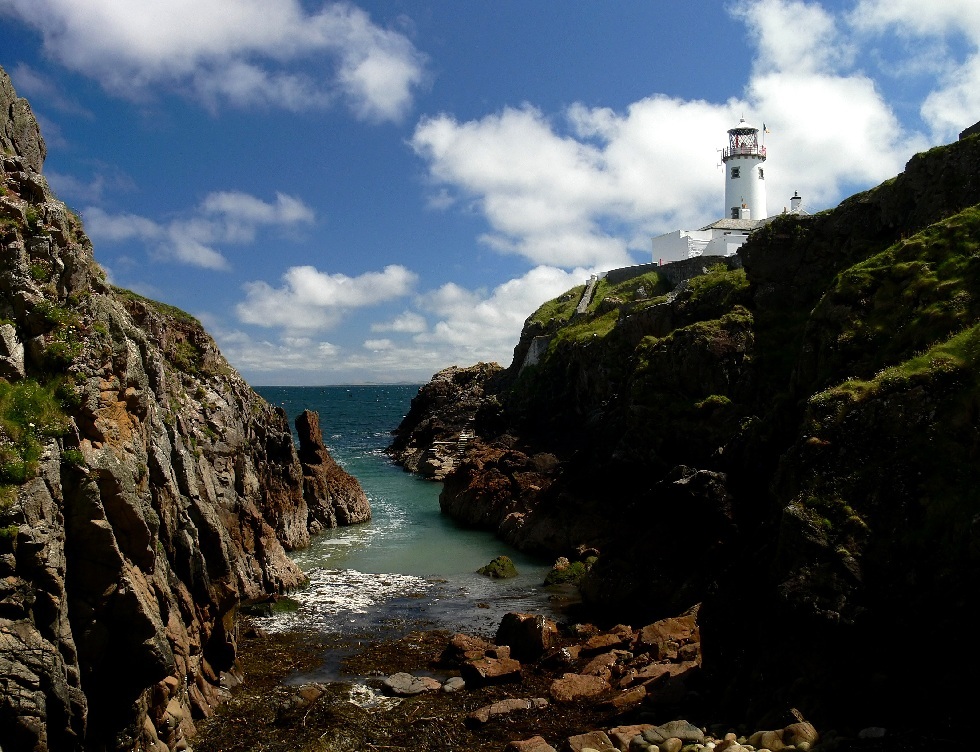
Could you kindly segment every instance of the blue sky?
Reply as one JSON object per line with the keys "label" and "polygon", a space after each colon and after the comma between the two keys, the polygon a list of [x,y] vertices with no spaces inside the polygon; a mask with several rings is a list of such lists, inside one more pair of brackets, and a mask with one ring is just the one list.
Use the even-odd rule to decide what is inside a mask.
{"label": "blue sky", "polygon": [[38,115],[49,149],[44,173],[60,198],[79,212],[113,283],[188,310],[203,321],[231,362],[255,385],[423,381],[444,366],[494,360],[508,365],[524,319],[541,303],[601,270],[650,261],[650,237],[676,228],[697,228],[723,215],[723,182],[717,152],[740,117],[766,127],[769,213],[779,212],[796,190],[812,212],[898,173],[914,152],[955,139],[957,132],[980,119],[980,3],[975,0],[735,0],[636,0],[602,4],[580,0],[376,0],[353,3],[289,0],[0,0],[0,62]]}

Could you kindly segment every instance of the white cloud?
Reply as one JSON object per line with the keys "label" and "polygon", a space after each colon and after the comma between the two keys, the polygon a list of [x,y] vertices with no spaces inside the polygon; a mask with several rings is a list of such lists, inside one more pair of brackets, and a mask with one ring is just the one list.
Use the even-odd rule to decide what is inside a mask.
{"label": "white cloud", "polygon": [[239,330],[228,331],[221,328],[220,324],[205,316],[203,320],[214,335],[224,356],[240,371],[265,374],[278,372],[285,373],[325,371],[334,367],[340,348],[329,342],[287,337],[278,342],[263,339],[257,340],[248,334]]}
{"label": "white cloud", "polygon": [[854,56],[854,48],[839,35],[835,18],[818,4],[799,0],[754,0],[739,2],[733,9],[733,15],[746,23],[750,34],[757,44],[756,69],[762,71],[792,71],[799,74],[827,73],[848,65]]}
{"label": "white cloud", "polygon": [[[400,120],[411,105],[414,90],[424,82],[424,58],[403,34],[376,26],[365,11],[347,2],[325,3],[318,11],[307,12],[299,0],[145,0],[135,3],[101,0],[2,0],[0,14],[12,15],[41,32],[46,53],[61,64],[94,78],[111,91],[130,97],[146,97],[161,85],[196,96],[213,107],[225,102],[234,106],[271,105],[297,111],[325,106],[340,95],[358,117],[371,121]],[[310,67],[333,65],[332,74],[300,71],[299,64]]]}
{"label": "white cloud", "polygon": [[380,272],[368,272],[355,277],[339,274],[326,274],[311,266],[292,267],[283,274],[283,286],[275,288],[263,280],[245,284],[246,299],[236,307],[239,319],[244,323],[281,328],[291,332],[324,330],[333,327],[350,310],[370,306],[407,295],[418,278],[414,273],[400,265],[389,265]]}
{"label": "white cloud", "polygon": [[569,273],[553,267],[538,266],[521,277],[510,280],[489,291],[472,290],[450,283],[420,296],[419,305],[432,313],[439,319],[431,330],[417,334],[412,340],[417,344],[440,349],[446,353],[444,364],[453,363],[467,364],[478,361],[492,361],[508,365],[526,319],[543,303],[577,285],[584,284],[590,274],[589,270],[577,269]]}
{"label": "white cloud", "polygon": [[419,333],[427,330],[427,323],[424,317],[412,311],[404,311],[392,320],[388,322],[375,323],[370,326],[372,332],[379,332]]}
{"label": "white cloud", "polygon": [[[633,103],[623,112],[574,104],[558,117],[551,117],[527,104],[463,123],[446,114],[420,120],[410,144],[426,162],[435,197],[429,205],[449,208],[456,194],[484,215],[491,229],[479,239],[498,252],[522,255],[532,263],[564,268],[585,267],[610,268],[634,263],[648,252],[650,236],[680,228],[696,228],[723,216],[723,173],[717,169],[717,148],[725,145],[726,132],[742,115],[770,127],[766,175],[770,214],[778,212],[798,189],[812,208],[837,202],[845,191],[871,185],[898,172],[912,152],[929,145],[921,135],[905,132],[872,78],[854,67],[858,46],[838,19],[817,3],[794,0],[746,0],[734,6],[733,15],[745,23],[758,49],[744,97],[716,103],[655,95]],[[973,76],[965,76],[961,87],[949,90],[946,98],[980,97],[980,86],[968,87]]]}
{"label": "white cloud", "polygon": [[[932,91],[921,105],[920,113],[923,119],[932,129],[934,140],[944,141],[955,137],[958,132],[980,119],[980,5],[974,0],[945,0],[941,2],[921,3],[910,0],[860,0],[849,18],[857,29],[872,37],[883,37],[893,31],[933,52],[928,58],[929,66],[921,66],[916,73],[939,74]],[[949,39],[956,39],[961,45],[947,44]]]}
{"label": "white cloud", "polygon": [[143,241],[155,258],[216,270],[227,270],[231,266],[218,247],[231,244],[248,244],[255,240],[258,230],[264,226],[284,227],[313,223],[314,212],[298,198],[278,193],[274,204],[240,192],[216,192],[208,195],[193,214],[162,223],[134,214],[111,215],[98,207],[87,207],[83,213],[87,233],[95,242]]}
{"label": "white cloud", "polygon": [[[570,273],[551,267],[538,267],[491,290],[470,290],[450,283],[416,296],[414,304],[439,320],[431,330],[425,328],[423,315],[407,310],[390,322],[373,326],[371,330],[391,332],[391,337],[365,338],[358,347],[345,347],[317,340],[316,332],[337,324],[357,304],[370,305],[370,298],[354,291],[398,290],[415,277],[401,268],[388,267],[381,274],[371,273],[352,278],[341,275],[326,275],[309,268],[287,272],[282,288],[274,289],[263,283],[253,283],[238,311],[242,323],[268,325],[282,330],[279,336],[256,338],[244,331],[224,331],[218,322],[207,322],[227,358],[257,383],[268,383],[269,379],[295,383],[311,379],[289,375],[301,372],[313,374],[322,381],[325,373],[333,383],[368,381],[425,381],[446,365],[494,361],[508,366],[525,320],[543,303],[576,285],[583,284],[591,272],[580,268]],[[384,296],[376,293],[376,303]]]}

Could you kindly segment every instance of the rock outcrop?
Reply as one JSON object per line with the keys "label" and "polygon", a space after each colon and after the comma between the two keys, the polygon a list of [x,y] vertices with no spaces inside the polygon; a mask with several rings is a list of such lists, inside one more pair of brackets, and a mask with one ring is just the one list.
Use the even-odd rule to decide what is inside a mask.
{"label": "rock outcrop", "polygon": [[307,431],[300,460],[284,412],[263,402],[234,371],[196,320],[180,311],[108,285],[79,219],[52,195],[40,171],[46,150],[28,103],[16,97],[6,73],[0,70],[0,417],[0,745],[9,750],[185,749],[196,719],[207,716],[237,680],[235,612],[240,601],[283,592],[306,579],[285,551],[309,544],[310,535],[325,526],[365,519],[367,505],[355,482],[330,463],[316,430]]}
{"label": "rock outcrop", "polygon": [[[849,716],[897,720],[927,707],[949,719],[969,715],[955,687],[957,674],[980,670],[980,652],[968,635],[969,595],[980,586],[976,502],[980,347],[980,133],[968,127],[958,142],[914,156],[898,177],[814,216],[782,215],[761,229],[738,251],[742,264],[720,264],[676,285],[653,269],[599,280],[586,311],[576,311],[582,287],[547,303],[527,321],[510,368],[483,383],[484,401],[475,408],[474,435],[444,483],[441,507],[459,521],[493,530],[517,546],[577,559],[594,546],[601,554],[580,587],[590,603],[619,618],[661,618],[701,602],[704,643],[713,647],[713,697],[747,719],[761,719],[777,705],[798,706],[818,718]],[[955,662],[932,662],[917,689],[900,681],[904,655],[910,634],[927,643],[962,645]],[[399,430],[399,441],[424,453],[427,438],[412,427],[438,423],[438,404],[431,415],[417,414]]]}
{"label": "rock outcrop", "polygon": [[344,471],[324,447],[318,413],[306,410],[296,418],[295,423],[299,441],[299,458],[302,465],[304,497],[310,510],[306,526],[315,533],[323,529],[360,523],[371,519],[371,511],[368,500],[357,480]]}

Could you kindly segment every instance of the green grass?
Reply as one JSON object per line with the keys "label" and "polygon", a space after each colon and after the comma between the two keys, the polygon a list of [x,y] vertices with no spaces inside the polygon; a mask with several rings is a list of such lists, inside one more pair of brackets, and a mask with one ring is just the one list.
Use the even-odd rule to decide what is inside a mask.
{"label": "green grass", "polygon": [[565,322],[571,318],[585,289],[584,285],[573,288],[540,306],[528,320],[532,323],[536,323],[547,328]]}
{"label": "green grass", "polygon": [[881,369],[906,359],[909,352],[922,351],[980,320],[980,207],[972,207],[925,230],[842,272],[814,310],[810,323],[811,339],[816,338],[818,356],[815,388],[821,388],[847,374],[868,378]]}
{"label": "green grass", "polygon": [[42,450],[42,439],[64,435],[68,428],[69,421],[52,385],[43,385],[29,379],[12,384],[0,379],[0,484],[22,484],[35,475]]}
{"label": "green grass", "polygon": [[127,289],[113,286],[113,291],[122,298],[136,302],[154,310],[164,315],[186,323],[193,324],[197,326],[201,326],[199,320],[190,314],[177,307],[147,298],[140,295]]}

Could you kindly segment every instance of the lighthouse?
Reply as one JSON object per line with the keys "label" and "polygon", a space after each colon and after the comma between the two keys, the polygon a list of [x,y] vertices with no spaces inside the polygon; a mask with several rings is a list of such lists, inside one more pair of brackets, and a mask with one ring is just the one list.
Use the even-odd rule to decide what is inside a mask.
{"label": "lighthouse", "polygon": [[722,159],[725,169],[725,198],[726,216],[731,219],[741,219],[762,220],[768,217],[767,209],[764,164],[766,160],[766,148],[759,144],[759,129],[749,124],[742,117],[738,125],[728,130],[729,146],[723,150]]}
{"label": "lighthouse", "polygon": [[[701,256],[730,256],[736,253],[752,232],[770,221],[767,206],[764,165],[767,157],[765,146],[759,144],[759,129],[749,124],[742,118],[737,126],[728,130],[729,144],[722,152],[722,160],[725,173],[725,209],[723,217],[697,230],[678,230],[652,238],[653,262],[659,265]],[[796,192],[791,200],[789,213],[799,215],[807,214],[802,205],[802,198]]]}

